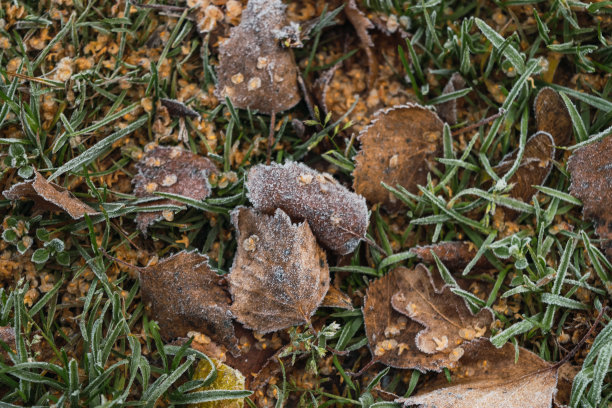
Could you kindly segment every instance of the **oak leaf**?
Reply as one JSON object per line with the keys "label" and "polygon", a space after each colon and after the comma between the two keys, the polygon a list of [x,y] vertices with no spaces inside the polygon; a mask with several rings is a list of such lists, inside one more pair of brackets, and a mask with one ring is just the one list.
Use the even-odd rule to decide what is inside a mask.
{"label": "oak leaf", "polygon": [[562,98],[556,91],[549,87],[544,87],[539,92],[534,101],[534,108],[538,131],[543,131],[549,133],[552,137],[556,146],[566,146],[570,144],[573,138],[573,127],[569,113],[565,104]]}
{"label": "oak leaf", "polygon": [[249,328],[261,333],[266,333],[309,322],[311,317],[321,303],[329,287],[329,269],[327,265],[325,252],[318,246],[307,222],[293,224],[287,214],[278,208],[272,217],[242,206],[231,212],[232,224],[236,227],[238,247],[229,276],[229,288],[233,301],[231,310],[237,320]]}

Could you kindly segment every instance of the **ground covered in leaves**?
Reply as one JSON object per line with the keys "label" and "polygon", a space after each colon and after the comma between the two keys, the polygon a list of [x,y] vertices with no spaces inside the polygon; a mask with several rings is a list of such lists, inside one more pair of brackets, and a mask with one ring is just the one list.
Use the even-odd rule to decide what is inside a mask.
{"label": "ground covered in leaves", "polygon": [[0,2],[0,126],[2,239],[0,243],[0,406],[19,406],[378,407],[608,407],[612,400],[612,317],[608,305],[612,292],[612,10],[610,1],[587,2],[340,0],[191,0],[153,1],[18,0]]}

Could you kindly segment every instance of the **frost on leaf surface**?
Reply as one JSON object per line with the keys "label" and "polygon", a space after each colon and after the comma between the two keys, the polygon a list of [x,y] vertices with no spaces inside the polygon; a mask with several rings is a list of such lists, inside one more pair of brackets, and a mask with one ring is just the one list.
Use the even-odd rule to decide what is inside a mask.
{"label": "frost on leaf surface", "polygon": [[[197,200],[202,200],[210,196],[211,190],[208,180],[209,175],[217,171],[213,162],[206,158],[177,147],[158,146],[146,152],[137,164],[138,174],[133,178],[134,192],[137,197],[155,197],[155,192],[161,192],[177,194]],[[135,217],[139,229],[145,233],[149,226],[164,216],[163,211],[149,211],[140,213]],[[149,204],[154,206],[174,204],[181,205],[178,201],[167,199],[154,201]]]}
{"label": "frost on leaf surface", "polygon": [[392,296],[391,303],[396,311],[425,326],[417,335],[416,344],[420,351],[430,354],[439,352],[448,353],[451,359],[460,358],[466,350],[467,346],[476,339],[480,338],[489,332],[489,327],[493,320],[493,313],[485,308],[475,315],[471,313],[463,299],[451,292],[450,287],[446,285],[438,275],[433,276],[426,267],[421,264],[412,270],[401,268],[402,278],[401,289]]}
{"label": "frost on leaf surface", "polygon": [[580,199],[583,203],[583,217],[594,222],[597,235],[603,240],[601,245],[608,259],[612,260],[612,212],[610,208],[612,201],[612,134],[601,140],[578,149],[569,158],[567,167],[571,175],[571,182],[570,191],[572,195]]}
{"label": "frost on leaf surface", "polygon": [[435,166],[435,158],[441,154],[443,123],[435,113],[419,105],[411,104],[379,111],[373,123],[361,131],[358,137],[361,144],[361,151],[357,154],[353,185],[356,192],[362,195],[371,203],[383,203],[388,209],[395,211],[401,209],[401,203],[380,183],[383,182],[392,187],[400,185],[413,193],[418,192],[417,185],[425,185],[430,166]]}
{"label": "frost on leaf surface", "polygon": [[573,137],[573,127],[569,113],[562,98],[556,91],[549,87],[544,87],[539,92],[534,101],[534,108],[538,131],[543,131],[549,133],[552,137],[556,146],[566,146],[572,143]]}
{"label": "frost on leaf surface", "polygon": [[500,349],[495,348],[487,339],[480,339],[472,352],[463,357],[455,368],[451,369],[451,380],[449,384],[445,374],[439,374],[418,394],[409,398],[402,398],[395,401],[404,405],[432,408],[466,408],[485,407],[508,408],[550,408],[557,383],[557,370],[551,369],[551,365],[526,349],[520,348],[519,359],[515,364],[515,350],[513,345],[508,343]]}
{"label": "frost on leaf surface", "polygon": [[[548,133],[540,131],[530,137],[526,142],[522,159],[518,168],[508,181],[508,184],[514,185],[509,194],[514,198],[519,199],[527,203],[531,202],[532,197],[537,191],[532,185],[542,185],[547,178],[552,168],[555,149],[552,136]],[[512,167],[518,154],[518,149],[504,157],[501,161],[494,169],[498,176],[503,176]]]}
{"label": "frost on leaf surface", "polygon": [[281,209],[295,221],[307,220],[312,231],[322,245],[340,254],[351,253],[366,233],[368,222],[368,210],[364,198],[348,190],[327,173],[321,173],[301,163],[287,162],[286,164],[258,165],[250,169],[247,178],[248,198],[256,209],[268,214],[273,214],[277,208]]}
{"label": "frost on leaf surface", "polygon": [[240,25],[231,29],[230,38],[221,44],[219,51],[219,65],[216,71],[218,75],[217,95],[222,98],[229,97],[234,106],[245,109],[249,108],[267,114],[284,111],[296,105],[300,99],[297,81],[297,68],[290,50],[281,47],[277,34],[288,24],[285,13],[286,6],[279,0],[250,0],[243,12]]}
{"label": "frost on leaf surface", "polygon": [[[216,369],[216,376],[210,384],[196,389],[195,392],[221,390],[245,390],[245,376],[239,371],[215,359],[211,359]],[[192,408],[242,408],[244,405],[244,398],[238,399],[219,399],[207,402],[203,402],[191,405]],[[213,368],[207,360],[204,359],[199,362],[193,375],[192,380],[205,380],[210,374]]]}
{"label": "frost on leaf surface", "polygon": [[9,190],[2,192],[6,199],[14,201],[21,199],[33,200],[35,203],[35,212],[52,211],[62,211],[66,213],[73,219],[80,219],[86,214],[93,215],[98,213],[78,199],[73,196],[68,190],[54,183],[47,180],[39,173],[35,170],[35,177],[31,180],[26,181],[13,185]]}
{"label": "frost on leaf surface", "polygon": [[420,351],[416,344],[416,336],[426,327],[396,311],[391,304],[391,299],[393,295],[407,287],[406,276],[413,271],[398,267],[382,277],[371,283],[367,290],[363,308],[365,329],[373,359],[389,366],[397,368],[408,369],[414,368],[423,371],[440,371],[445,367],[451,367],[455,362],[450,359],[448,351],[429,354]]}
{"label": "frost on leaf surface", "polygon": [[329,287],[329,271],[324,250],[319,247],[307,223],[293,224],[289,216],[280,209],[270,216],[245,207],[239,207],[231,213],[233,224],[237,230],[237,240],[238,246],[229,277],[229,287],[233,301],[231,309],[236,319],[247,327],[261,333],[266,333],[301,324],[307,323],[322,301]]}
{"label": "frost on leaf surface", "polygon": [[[468,265],[476,255],[478,249],[471,241],[448,241],[424,246],[411,247],[410,252],[414,253],[423,262],[427,264],[435,264],[435,260],[432,254],[432,250],[443,264],[452,270],[462,269]],[[485,257],[480,257],[476,264],[476,267],[484,268],[492,266]]]}
{"label": "frost on leaf surface", "polygon": [[194,252],[187,252],[183,251],[167,258],[161,260],[155,265],[140,269],[140,282],[143,301],[152,318],[158,321],[162,336],[166,339],[172,339],[178,337],[185,337],[191,330],[205,334],[218,344],[223,345],[234,354],[239,354],[230,309],[231,298],[228,292],[221,286],[219,281],[220,277],[212,270],[208,263],[208,257]]}

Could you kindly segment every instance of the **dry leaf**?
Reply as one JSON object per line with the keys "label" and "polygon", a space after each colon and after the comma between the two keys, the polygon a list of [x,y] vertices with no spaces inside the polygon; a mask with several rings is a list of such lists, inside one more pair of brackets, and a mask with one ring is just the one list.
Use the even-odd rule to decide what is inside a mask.
{"label": "dry leaf", "polygon": [[[439,116],[442,120],[450,125],[453,125],[457,123],[457,98],[449,101],[437,105],[437,111]],[[465,87],[465,82],[461,75],[456,72],[451,77],[448,82],[443,89],[442,95],[448,94],[462,89]]]}
{"label": "dry leaf", "polygon": [[554,397],[554,406],[557,408],[568,408],[571,396],[571,391],[575,376],[576,376],[582,367],[567,363],[558,368],[558,378],[557,391]]}
{"label": "dry leaf", "polygon": [[435,113],[419,105],[410,104],[380,111],[379,110],[373,123],[361,131],[358,137],[361,143],[361,150],[355,158],[356,166],[353,173],[354,179],[353,185],[356,192],[362,195],[371,203],[382,203],[392,211],[400,209],[402,204],[381,184],[381,181],[394,188],[399,184],[412,193],[418,192],[417,185],[425,185],[430,166],[435,164],[434,160],[441,154],[443,123]]}
{"label": "dry leaf", "polygon": [[30,199],[35,202],[35,212],[52,211],[61,211],[66,212],[72,219],[81,219],[85,214],[94,215],[98,213],[78,199],[73,196],[68,190],[52,182],[47,181],[41,174],[35,171],[35,178],[13,185],[8,191],[4,191],[3,194],[8,200]]}
{"label": "dry leaf", "polygon": [[[245,377],[241,372],[215,359],[211,359],[216,369],[216,376],[212,382],[205,386],[197,388],[194,392],[221,390],[245,390]],[[192,404],[191,408],[242,408],[244,405],[244,399],[224,399]],[[206,360],[201,360],[196,367],[192,380],[205,380],[212,370],[210,363]]]}
{"label": "dry leaf", "polygon": [[[10,348],[8,349],[15,350],[16,348],[16,337],[14,328],[10,326],[0,326],[0,343],[6,343],[4,344]],[[4,350],[4,349],[0,344],[0,355],[6,362],[10,358],[8,352]]]}
{"label": "dry leaf", "polygon": [[538,131],[543,131],[549,133],[552,137],[556,146],[566,146],[572,143],[573,137],[573,127],[569,113],[562,98],[556,91],[549,87],[544,87],[539,92],[534,101],[534,108]]}
{"label": "dry leaf", "polygon": [[612,134],[599,141],[575,150],[568,161],[567,168],[571,174],[571,180],[570,193],[583,202],[583,217],[594,222],[597,234],[603,241],[601,246],[608,259],[612,260],[612,212],[609,205],[612,201]]}
{"label": "dry leaf", "polygon": [[[156,192],[162,192],[182,195],[197,200],[202,200],[210,196],[211,190],[208,180],[209,175],[218,171],[213,162],[206,158],[177,147],[159,146],[147,151],[137,164],[138,174],[133,178],[134,192],[137,197],[154,197]],[[138,228],[144,233],[150,225],[166,216],[161,210],[151,212],[141,212],[136,217]],[[178,201],[167,199],[163,199],[150,203],[155,206],[172,204],[181,205]],[[173,217],[172,212],[168,216]]]}
{"label": "dry leaf", "polygon": [[[538,191],[532,185],[540,185],[544,183],[552,168],[555,149],[552,137],[549,133],[543,132],[537,132],[526,141],[523,157],[519,167],[507,182],[515,185],[510,191],[509,195],[525,202],[530,203],[533,195]],[[503,176],[512,166],[518,154],[518,150],[516,150],[505,156],[501,161],[494,169],[499,176]]]}
{"label": "dry leaf", "polygon": [[368,210],[365,200],[360,196],[348,190],[327,173],[320,173],[301,163],[288,162],[283,165],[273,164],[269,166],[259,165],[252,167],[247,177],[248,198],[256,209],[272,215],[277,208],[281,209],[295,221],[307,220],[312,231],[322,245],[340,254],[351,253],[366,233],[368,222]]}
{"label": "dry leaf", "polygon": [[288,25],[285,14],[286,6],[279,0],[249,0],[247,7],[243,12],[240,25],[231,29],[231,36],[219,47],[219,65],[216,71],[218,75],[217,95],[222,98],[229,97],[234,106],[245,109],[249,108],[264,113],[280,112],[291,108],[299,102],[300,98],[297,80],[297,68],[290,50],[282,48],[279,43],[279,39],[284,38],[286,30],[296,30],[295,25]]}
{"label": "dry leaf", "polygon": [[343,309],[352,310],[353,308],[352,302],[350,297],[334,286],[330,286],[328,291],[323,300],[320,307],[328,307],[339,308]]}
{"label": "dry leaf", "polygon": [[208,257],[194,252],[188,252],[184,251],[161,260],[155,265],[140,269],[140,282],[143,302],[150,312],[150,316],[159,322],[162,336],[166,339],[186,336],[190,331],[195,331],[205,334],[217,343],[224,346],[234,354],[239,355],[230,308],[231,300],[229,294],[220,284],[220,278],[211,268],[208,263]]}
{"label": "dry leaf", "polygon": [[368,30],[374,29],[374,25],[358,7],[355,0],[349,0],[346,4],[344,9],[346,16],[353,26],[361,44],[361,48],[365,51],[367,57],[369,70],[368,81],[368,87],[372,87],[378,74],[378,62],[375,54],[373,50],[374,44]]}
{"label": "dry leaf", "polygon": [[454,362],[449,360],[449,355],[446,351],[433,354],[426,354],[419,350],[414,339],[425,327],[394,310],[391,304],[391,299],[394,294],[407,286],[406,277],[413,271],[398,267],[369,285],[364,302],[363,311],[365,329],[373,359],[389,366],[397,368],[410,369],[414,368],[423,372],[431,370],[436,371],[441,371],[443,367],[453,366]]}
{"label": "dry leaf", "polygon": [[[451,270],[457,270],[465,268],[475,256],[477,252],[477,248],[471,241],[449,241],[423,246],[411,247],[410,252],[414,253],[421,261],[427,264],[436,264],[432,252],[436,254],[442,263]],[[484,268],[492,266],[483,255],[477,262],[475,266],[478,268]]]}
{"label": "dry leaf", "polygon": [[416,335],[416,346],[423,352],[430,354],[441,352],[448,353],[451,359],[460,358],[463,354],[467,345],[475,340],[484,336],[493,320],[493,313],[485,308],[475,315],[471,313],[463,299],[451,292],[450,288],[438,276],[436,280],[426,267],[420,264],[414,270],[402,269],[402,286],[391,298],[391,304],[395,310],[422,324],[426,327]]}
{"label": "dry leaf", "polygon": [[463,357],[456,368],[451,370],[452,382],[449,384],[444,374],[440,374],[414,397],[395,400],[407,406],[418,406],[430,408],[466,408],[485,407],[508,408],[550,408],[557,382],[557,370],[551,369],[551,365],[526,349],[520,348],[519,360],[515,364],[515,350],[513,344],[507,343],[502,349],[497,349],[486,339],[480,339],[471,353]]}
{"label": "dry leaf", "polygon": [[230,289],[233,301],[231,309],[236,319],[247,327],[261,333],[266,333],[292,326],[307,323],[322,301],[329,287],[329,269],[327,265],[325,252],[318,246],[307,222],[292,224],[290,217],[278,208],[272,217],[244,207],[239,207],[231,213],[233,223],[237,230],[238,247],[229,277]]}
{"label": "dry leaf", "polygon": [[160,98],[161,104],[167,109],[170,116],[175,117],[184,117],[186,116],[196,118],[201,116],[197,112],[187,106],[182,102],[176,100],[164,98]]}

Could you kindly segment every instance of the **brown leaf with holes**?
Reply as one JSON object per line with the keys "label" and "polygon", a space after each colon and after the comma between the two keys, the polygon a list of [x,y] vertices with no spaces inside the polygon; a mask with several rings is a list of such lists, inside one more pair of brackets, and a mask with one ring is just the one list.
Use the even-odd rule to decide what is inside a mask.
{"label": "brown leaf with holes", "polygon": [[352,310],[353,308],[352,302],[350,297],[339,289],[334,286],[330,286],[328,291],[323,300],[320,307],[326,307],[339,308],[348,310]]}
{"label": "brown leaf with holes", "polygon": [[[437,105],[437,112],[442,120],[450,125],[453,125],[457,123],[457,108],[458,100],[454,99]],[[442,96],[465,88],[465,81],[459,73],[455,72],[451,77],[443,89]]]}
{"label": "brown leaf with holes", "polygon": [[300,100],[297,78],[297,68],[291,51],[282,47],[279,40],[285,37],[285,32],[295,31],[295,25],[289,25],[286,19],[285,11],[286,7],[281,0],[250,0],[242,14],[240,25],[231,29],[230,38],[220,45],[219,52],[219,65],[216,71],[218,75],[217,95],[222,98],[229,97],[233,105],[238,108],[256,110],[263,113],[281,112],[295,106]]}
{"label": "brown leaf with holes", "polygon": [[373,359],[391,367],[406,369],[417,369],[423,372],[432,370],[440,371],[445,367],[450,367],[456,363],[449,358],[449,352],[437,352],[433,354],[427,354],[418,349],[416,342],[416,337],[425,327],[417,322],[408,318],[395,310],[391,304],[391,299],[394,294],[404,289],[409,289],[407,276],[414,271],[403,268],[396,268],[378,280],[371,282],[367,290],[363,308],[365,329]]}
{"label": "brown leaf with holes", "polygon": [[373,50],[374,46],[374,43],[368,31],[374,28],[374,25],[358,7],[355,0],[349,0],[345,5],[344,10],[347,18],[352,24],[359,39],[362,48],[366,54],[368,62],[369,71],[368,80],[368,87],[372,87],[378,74],[378,63],[376,55]]}
{"label": "brown leaf with holes", "polygon": [[321,303],[329,287],[330,276],[325,253],[318,245],[307,222],[294,225],[288,215],[279,208],[270,216],[245,207],[239,207],[231,212],[232,222],[236,229],[238,246],[229,277],[229,288],[233,301],[231,309],[236,319],[247,327],[261,333],[266,333],[309,322],[311,317]]}
{"label": "brown leaf with holes", "polygon": [[435,113],[419,105],[410,104],[380,111],[379,110],[373,123],[361,131],[358,138],[361,143],[361,150],[355,158],[356,164],[354,172],[354,190],[365,197],[370,203],[383,203],[388,210],[395,211],[401,209],[401,203],[380,183],[383,182],[392,187],[400,185],[413,193],[418,193],[417,185],[425,185],[430,166],[435,166],[435,158],[440,155],[442,148],[442,139],[443,123]]}
{"label": "brown leaf with holes", "polygon": [[[452,271],[465,268],[472,260],[476,255],[478,249],[471,241],[447,241],[425,246],[419,246],[411,248],[410,252],[414,253],[421,261],[427,264],[435,264],[435,260],[432,254],[432,250],[436,254],[442,263]],[[476,268],[486,268],[491,266],[488,260],[483,255],[476,263]]]}
{"label": "brown leaf with holes", "polygon": [[600,246],[608,258],[612,261],[612,212],[610,208],[612,201],[612,135],[608,135],[603,139],[575,150],[568,161],[567,168],[571,175],[570,193],[583,202],[583,218],[590,220],[595,224],[595,232],[603,241]]}
{"label": "brown leaf with holes", "polygon": [[[509,194],[514,198],[530,203],[533,196],[537,191],[532,185],[542,185],[547,178],[552,168],[555,149],[552,136],[548,133],[540,131],[536,133],[527,140],[521,162],[517,170],[507,182],[514,185]],[[518,154],[518,150],[516,150],[505,156],[498,165],[494,167],[496,174],[501,177],[511,168]]]}
{"label": "brown leaf with holes", "polygon": [[[177,147],[158,146],[146,152],[137,164],[138,174],[133,178],[134,192],[137,197],[155,197],[155,192],[161,192],[177,194],[197,200],[202,200],[208,197],[211,192],[208,178],[211,173],[216,173],[217,169],[213,162],[206,158]],[[139,213],[136,217],[136,222],[140,230],[145,233],[150,225],[164,217],[163,211],[148,211]],[[168,199],[162,199],[142,206],[177,205],[182,205],[179,201]]]}
{"label": "brown leaf with holes", "polygon": [[563,100],[556,91],[549,87],[544,87],[539,92],[534,101],[534,108],[538,131],[543,131],[549,133],[552,137],[556,146],[567,146],[571,144],[573,139],[573,125],[569,113]]}
{"label": "brown leaf with holes", "polygon": [[351,253],[365,235],[368,223],[368,210],[364,198],[350,191],[340,184],[329,173],[321,173],[301,163],[287,162],[286,164],[258,165],[251,168],[247,177],[248,198],[256,209],[268,214],[273,214],[279,207],[295,221],[306,220],[320,244],[340,254]]}
{"label": "brown leaf with holes", "polygon": [[465,351],[466,346],[489,332],[489,327],[493,320],[493,313],[487,309],[482,309],[478,314],[473,315],[463,299],[451,292],[450,287],[443,282],[439,276],[433,276],[426,267],[421,264],[411,271],[404,269],[403,274],[402,287],[391,297],[391,304],[396,311],[425,326],[416,336],[416,345],[423,353],[434,354],[439,352],[448,353],[452,359],[461,357]]}
{"label": "brown leaf with holes", "polygon": [[508,343],[500,349],[495,348],[487,339],[480,339],[470,354],[466,354],[451,371],[451,384],[444,373],[438,375],[414,396],[395,400],[405,406],[417,406],[431,408],[466,408],[485,407],[508,408],[550,408],[557,383],[557,370],[550,364],[528,350],[520,348],[519,360],[515,364],[515,350],[512,344]]}
{"label": "brown leaf with holes", "polygon": [[167,340],[179,337],[185,337],[191,330],[207,335],[215,342],[224,346],[234,354],[239,355],[230,308],[231,299],[229,293],[221,285],[221,279],[209,265],[207,256],[194,252],[183,251],[160,261],[155,265],[140,269],[140,283],[143,302],[150,314],[151,318],[158,321],[162,336]]}
{"label": "brown leaf with holes", "polygon": [[33,179],[29,180],[13,185],[8,191],[4,191],[3,194],[8,200],[16,201],[22,199],[33,200],[35,203],[35,212],[53,211],[62,211],[66,213],[73,219],[80,219],[86,214],[91,215],[99,214],[74,196],[67,189],[47,180],[39,173],[35,171],[35,175]]}

